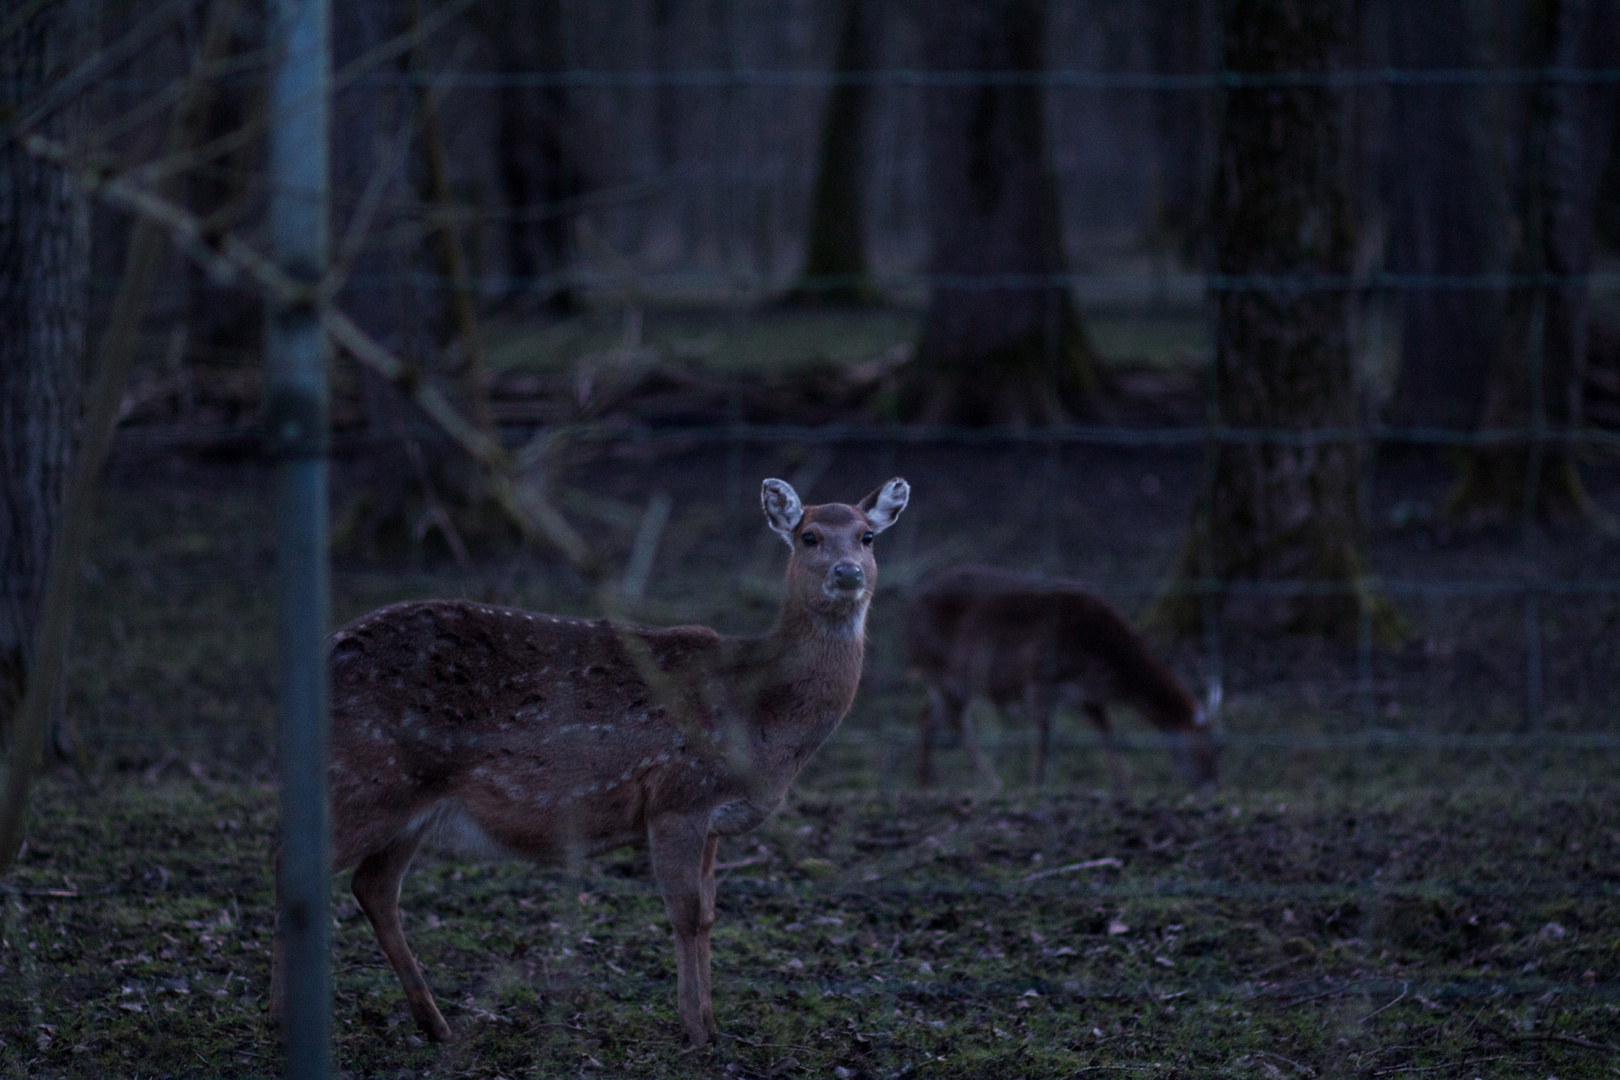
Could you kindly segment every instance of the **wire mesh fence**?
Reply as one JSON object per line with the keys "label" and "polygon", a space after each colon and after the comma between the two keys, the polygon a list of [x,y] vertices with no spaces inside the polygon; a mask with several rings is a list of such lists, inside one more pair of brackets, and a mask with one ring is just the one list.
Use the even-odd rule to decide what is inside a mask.
{"label": "wire mesh fence", "polygon": [[[761,478],[786,477],[806,503],[853,500],[891,475],[911,482],[912,504],[883,538],[859,696],[776,819],[720,845],[717,992],[728,1068],[749,1075],[1071,1075],[1102,1068],[1316,1074],[1343,1052],[1360,1071],[1597,1075],[1617,1038],[1612,767],[1620,742],[1620,582],[1606,523],[1620,513],[1619,433],[1575,411],[1457,426],[1382,417],[1403,305],[1439,292],[1525,310],[1525,379],[1538,388],[1548,299],[1578,292],[1606,311],[1620,278],[1602,259],[1575,270],[1503,264],[1460,273],[1398,270],[1374,243],[1347,273],[1194,270],[1165,223],[1209,182],[1172,190],[1163,103],[1196,101],[1201,128],[1169,151],[1208,172],[1224,93],[1300,88],[1333,92],[1365,116],[1408,89],[1470,87],[1495,95],[1620,83],[1608,63],[1405,67],[1376,51],[1339,70],[1278,72],[1146,71],[1145,16],[1048,4],[1049,62],[1039,71],[928,69],[916,13],[887,18],[869,70],[833,70],[834,18],[805,5],[561,5],[566,46],[545,71],[516,68],[476,3],[450,3],[340,34],[334,84],[333,272],[312,294],[340,351],[333,380],[335,517],[363,519],[384,475],[429,492],[390,554],[339,544],[331,573],[336,623],[400,600],[450,596],[560,615],[757,635],[774,617],[783,555],[755,508]],[[266,302],[311,301],[266,261],[262,12],[241,4],[228,57],[199,58],[200,2],[115,12],[118,35],[6,119],[10,150],[70,171],[107,207],[161,224],[177,253],[151,298],[76,631],[65,710],[95,765],[48,788],[4,911],[7,1067],[74,1074],[151,1056],[166,1071],[272,1072],[277,1052],[263,1021],[269,956],[274,588],[256,323]],[[550,870],[481,863],[452,847],[426,856],[404,892],[410,929],[445,1011],[467,1040],[438,1055],[418,1040],[356,905],[340,895],[335,918],[338,1057],[357,1073],[681,1069],[665,917],[648,855],[622,849]],[[1062,708],[1045,787],[1026,785],[1036,734],[1026,718],[973,704],[977,738],[1008,790],[988,795],[961,744],[947,744],[933,789],[915,778],[925,694],[902,645],[904,603],[942,569],[978,562],[1081,583],[1136,621],[1178,591],[1213,602],[1196,633],[1149,629],[1152,646],[1190,687],[1221,686],[1221,788],[1191,793],[1173,770],[1174,739],[1128,723],[1116,739],[1127,785],[1081,712]],[[932,293],[1056,290],[1078,301],[1115,397],[1096,417],[1041,428],[900,422],[882,382],[910,359]],[[1039,87],[1071,270],[944,272],[929,260],[928,94],[986,87]],[[1356,578],[1177,576],[1217,447],[1349,445],[1359,456],[1362,571]],[[1350,423],[1275,427],[1226,421],[1215,408],[1223,297],[1342,296],[1357,378]],[[872,90],[866,274],[803,274],[822,103],[840,85]],[[467,550],[415,456],[426,449],[512,482],[505,508],[530,534]],[[1392,606],[1395,632],[1365,616],[1341,635],[1255,634],[1221,603],[1374,592]],[[1523,509],[1483,526],[1447,514],[1459,452],[1525,450]],[[520,91],[538,131],[573,124],[571,178],[523,198],[499,124]],[[1595,523],[1547,524],[1534,509],[1544,455],[1571,454]],[[184,83],[210,80],[219,98],[195,146],[163,158],[151,147]],[[875,371],[852,408],[768,380],[819,364]],[[888,299],[855,313],[777,305],[791,287],[830,292],[855,283]],[[42,134],[42,118],[82,100],[96,120],[70,137]],[[1378,201],[1377,164],[1358,162],[1356,199]],[[91,293],[110,298],[119,281],[100,258]],[[414,406],[377,408],[390,385]]]}

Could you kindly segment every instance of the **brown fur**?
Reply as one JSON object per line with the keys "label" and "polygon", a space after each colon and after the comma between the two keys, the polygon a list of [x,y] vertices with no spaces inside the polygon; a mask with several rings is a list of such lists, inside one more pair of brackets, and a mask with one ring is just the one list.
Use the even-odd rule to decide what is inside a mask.
{"label": "brown fur", "polygon": [[[714,917],[713,867],[718,837],[751,830],[781,803],[793,778],[841,720],[853,701],[862,668],[865,618],[876,576],[870,536],[894,521],[909,490],[895,479],[854,507],[835,504],[802,508],[788,485],[768,480],[764,500],[771,524],[792,546],[778,621],[762,639],[728,639],[705,627],[617,628],[602,620],[571,619],[458,600],[411,602],[386,607],[342,627],[331,639],[331,783],[334,870],[356,867],[352,887],[401,983],[417,1023],[435,1040],[450,1034],[403,934],[397,907],[400,883],[416,850],[435,825],[474,834],[501,850],[551,864],[629,844],[645,843],[676,934],[679,1015],[692,1044],[703,1045],[713,1030],[707,942]],[[283,1000],[278,949],[271,1001]]]}
{"label": "brown fur", "polygon": [[[909,601],[904,621],[908,661],[928,685],[929,696],[920,714],[919,784],[932,782],[932,735],[944,725],[959,731],[978,768],[994,783],[1000,784],[975,743],[965,707],[974,696],[986,696],[998,709],[1022,702],[1039,735],[1032,773],[1036,785],[1044,779],[1053,710],[1060,692],[1076,693],[1082,710],[1113,752],[1108,704],[1128,704],[1161,731],[1179,739],[1184,772],[1197,783],[1214,782],[1217,750],[1197,701],[1121,615],[1077,583],[976,566],[952,568],[926,583]],[[1116,760],[1116,785],[1123,787]]]}

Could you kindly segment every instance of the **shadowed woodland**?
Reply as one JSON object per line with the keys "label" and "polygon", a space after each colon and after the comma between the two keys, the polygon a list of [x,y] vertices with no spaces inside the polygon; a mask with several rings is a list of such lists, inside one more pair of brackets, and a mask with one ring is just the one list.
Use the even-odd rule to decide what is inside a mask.
{"label": "shadowed woodland", "polygon": [[[0,863],[0,1067],[9,1075],[275,1075],[285,1058],[266,1016],[283,751],[277,732],[278,468],[301,453],[327,463],[331,628],[395,601],[447,597],[626,624],[765,633],[777,609],[784,553],[756,508],[762,478],[782,477],[809,503],[852,502],[892,475],[910,481],[910,508],[879,538],[864,665],[854,706],[762,827],[719,842],[713,964],[718,1042],[683,1053],[670,929],[645,849],[541,868],[430,843],[403,887],[404,921],[455,1041],[424,1042],[344,876],[332,882],[333,1064],[345,1076],[1068,1076],[1112,1068],[1185,1076],[1607,1076],[1620,1043],[1614,759],[1620,699],[1620,7],[1611,0],[769,0],[338,0],[330,14],[326,122],[324,188],[282,180],[274,79],[288,61],[276,0],[4,0],[0,5]],[[1079,700],[1060,699],[1044,781],[1029,783],[1041,738],[1025,706],[968,701],[966,734],[935,729],[932,783],[916,782],[927,695],[901,633],[906,602],[965,562],[1079,584],[1115,609],[1199,702],[1218,701],[1219,786],[1187,785],[1163,729],[1126,707],[1105,739]],[[318,403],[290,413],[273,355],[288,314],[308,319],[328,351]],[[279,220],[300,206],[325,213],[321,266],[283,260]]]}

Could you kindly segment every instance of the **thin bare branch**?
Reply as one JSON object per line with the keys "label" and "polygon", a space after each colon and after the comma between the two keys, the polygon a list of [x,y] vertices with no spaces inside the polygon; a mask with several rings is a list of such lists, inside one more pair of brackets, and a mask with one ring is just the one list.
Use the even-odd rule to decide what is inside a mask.
{"label": "thin bare branch", "polygon": [[0,42],[18,32],[32,19],[53,5],[64,0],[33,0],[6,18],[0,25]]}
{"label": "thin bare branch", "polygon": [[[147,122],[184,98],[191,83],[190,75],[174,80],[157,92],[143,99],[137,106],[90,131],[83,141],[83,146],[87,151],[98,149]],[[215,59],[198,77],[211,81],[217,81],[226,77],[265,67],[271,54],[263,49],[253,52]],[[162,164],[161,157],[152,164]],[[188,147],[180,152],[190,153]]]}
{"label": "thin bare branch", "polygon": [[72,71],[55,82],[27,108],[21,111],[7,124],[3,139],[9,141],[35,127],[53,112],[84,92],[111,68],[131,58],[191,9],[199,0],[167,0],[151,11],[137,24],[109,45],[98,50]]}
{"label": "thin bare branch", "polygon": [[[403,55],[427,40],[473,4],[477,0],[450,0],[424,19],[418,26],[376,46],[334,74],[326,92],[335,93],[367,76],[373,68]],[[199,146],[140,166],[138,172],[141,178],[150,183],[188,172],[205,163],[237,151],[252,144],[265,133],[271,120],[267,112],[260,110],[249,121],[238,128]]]}
{"label": "thin bare branch", "polygon": [[[172,242],[222,283],[245,278],[279,304],[317,304],[323,327],[333,341],[349,351],[356,359],[396,384],[469,455],[490,470],[490,493],[529,539],[546,541],[594,586],[597,604],[648,689],[690,733],[695,752],[727,756],[740,775],[751,776],[754,768],[740,745],[716,746],[700,735],[700,718],[690,715],[678,687],[652,656],[650,648],[627,619],[625,601],[609,565],[573,527],[536,484],[517,485],[515,462],[495,436],[464,419],[444,395],[323,297],[324,288],[302,284],[232,232],[211,243],[195,214],[111,169],[108,164],[80,161],[66,145],[32,134],[22,141],[27,152],[77,172],[87,191],[142,216],[168,231]],[[525,455],[529,462],[539,464],[534,455]]]}

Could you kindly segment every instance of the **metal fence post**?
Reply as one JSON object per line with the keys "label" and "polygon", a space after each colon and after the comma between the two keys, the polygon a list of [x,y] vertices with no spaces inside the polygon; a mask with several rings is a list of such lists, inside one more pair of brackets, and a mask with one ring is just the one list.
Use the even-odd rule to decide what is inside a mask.
{"label": "metal fence post", "polygon": [[330,1074],[329,855],[326,762],[328,702],[325,642],[328,621],[327,518],[327,346],[316,303],[316,292],[327,263],[328,106],[331,0],[272,0],[272,44],[276,60],[269,105],[269,217],[273,259],[311,289],[300,302],[273,304],[267,321],[266,362],[268,448],[276,457],[276,516],[279,587],[277,642],[282,785],[278,916],[285,967],[283,1021],[287,1076],[305,1080],[324,1080]]}

